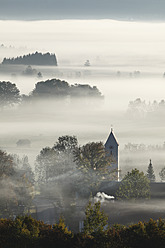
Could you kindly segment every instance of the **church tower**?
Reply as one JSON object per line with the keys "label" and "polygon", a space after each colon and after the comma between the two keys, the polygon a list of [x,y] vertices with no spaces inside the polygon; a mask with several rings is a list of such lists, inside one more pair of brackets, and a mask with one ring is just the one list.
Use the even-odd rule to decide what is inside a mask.
{"label": "church tower", "polygon": [[111,132],[105,144],[105,149],[108,157],[109,156],[110,156],[112,161],[111,162],[111,169],[109,170],[115,170],[117,175],[117,181],[119,181],[119,144],[115,136],[112,128],[111,127]]}

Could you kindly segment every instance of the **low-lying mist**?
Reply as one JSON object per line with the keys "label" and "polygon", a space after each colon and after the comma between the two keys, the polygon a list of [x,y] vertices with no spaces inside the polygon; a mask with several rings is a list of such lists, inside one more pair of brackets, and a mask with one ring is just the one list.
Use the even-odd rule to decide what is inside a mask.
{"label": "low-lying mist", "polygon": [[[88,58],[92,65],[98,64],[103,65],[108,65],[112,66],[118,64],[131,65],[129,64],[140,66],[145,66],[149,65],[156,69],[154,65],[163,66],[164,55],[164,42],[165,36],[163,32],[164,28],[164,23],[152,23],[130,22],[107,20],[59,20],[57,21],[40,21],[32,22],[10,21],[0,21],[1,36],[2,44],[9,49],[10,45],[16,49],[22,47],[22,55],[19,51],[16,56],[23,55],[23,48],[26,48],[25,53],[37,50],[56,53],[60,65],[64,64],[65,61],[71,65],[82,65]],[[2,47],[1,49],[5,50],[5,57],[12,57],[11,51]]]}
{"label": "low-lying mist", "polygon": [[[5,148],[10,147],[16,148],[16,143],[19,138],[28,138],[32,140],[32,145],[31,149],[33,148],[38,150],[47,145],[52,145],[55,139],[62,135],[68,134],[77,136],[81,144],[91,141],[101,141],[105,142],[109,134],[111,126],[113,126],[122,151],[124,145],[130,142],[135,143],[143,143],[147,145],[160,145],[164,143],[164,138],[161,134],[164,132],[163,119],[163,112],[155,111],[155,112],[143,115],[139,114],[134,111],[130,114],[129,109],[129,102],[134,100],[139,97],[147,103],[157,100],[159,103],[164,97],[164,78],[143,78],[142,74],[139,78],[131,78],[117,77],[101,78],[101,68],[100,73],[96,79],[91,67],[92,75],[78,78],[69,78],[65,75],[64,79],[71,84],[78,83],[86,83],[92,86],[96,85],[104,97],[103,99],[86,99],[74,97],[72,100],[61,98],[54,100],[49,99],[45,100],[39,99],[30,103],[25,103],[13,108],[4,109],[1,113],[0,131],[1,137],[0,146]],[[15,83],[22,93],[29,94],[34,88],[36,83],[46,78],[39,79],[30,77],[22,77],[18,76],[17,78],[12,78],[11,82]],[[150,90],[144,90],[145,87]],[[7,77],[2,80],[7,80]],[[156,97],[154,92],[157,92]],[[136,113],[135,116],[131,114]],[[137,164],[132,161],[134,165]],[[151,158],[148,157],[147,161]]]}
{"label": "low-lying mist", "polygon": [[[37,51],[55,53],[57,56],[58,66],[31,66],[37,73],[30,75],[25,74],[27,66],[5,65],[0,64],[0,81],[9,81],[16,84],[24,100],[18,104],[10,107],[4,107],[0,113],[0,148],[11,154],[28,155],[30,165],[34,171],[36,158],[43,147],[52,147],[60,136],[67,135],[75,135],[78,139],[80,145],[95,141],[101,141],[105,144],[112,126],[120,146],[120,165],[122,177],[134,167],[146,172],[151,158],[156,177],[156,181],[160,182],[159,172],[165,165],[165,155],[163,145],[165,140],[164,135],[165,108],[161,101],[165,99],[164,57],[165,47],[164,23],[149,23],[121,22],[109,20],[94,21],[62,20],[60,21],[24,22],[12,21],[0,21],[1,41],[4,45],[0,47],[0,60],[26,54]],[[38,82],[49,80],[54,78],[67,81],[70,85],[78,84],[96,86],[103,96],[102,98],[76,96],[47,98],[39,97],[35,100],[30,97]],[[126,216],[131,214],[139,220],[156,216],[156,218],[163,216],[164,207],[160,201],[139,203],[122,203],[112,202],[105,204],[105,210],[113,213],[112,222],[126,223]],[[59,178],[55,178],[56,184],[49,185],[50,193],[54,194],[55,199],[51,202],[47,193],[43,198],[37,187],[36,192],[37,196],[34,201],[39,216],[39,212],[44,212],[48,208],[52,208],[50,218],[58,201],[65,207],[65,197],[67,210],[76,207],[72,202],[72,196],[67,198],[67,194],[73,178],[66,173]],[[138,151],[126,150],[124,146],[129,143],[136,144],[144,144],[146,149]],[[30,146],[26,147],[17,145],[19,140],[30,140]],[[78,203],[85,207],[87,200],[79,199]],[[157,101],[157,108],[152,108],[155,100]],[[65,189],[59,184],[64,180]],[[137,219],[130,216],[129,222]],[[132,106],[130,112],[130,101],[135,103]],[[83,65],[89,60],[90,66]],[[139,208],[142,214],[137,215]],[[60,197],[66,189],[64,197]],[[149,149],[150,144],[154,149]],[[41,72],[39,77],[37,72]],[[75,199],[79,197],[74,195]]]}

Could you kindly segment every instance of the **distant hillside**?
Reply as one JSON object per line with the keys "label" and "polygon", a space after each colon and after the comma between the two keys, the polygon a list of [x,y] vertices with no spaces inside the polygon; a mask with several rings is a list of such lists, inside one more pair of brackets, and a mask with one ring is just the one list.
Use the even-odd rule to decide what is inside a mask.
{"label": "distant hillside", "polygon": [[46,53],[44,54],[36,52],[36,53],[26,55],[14,58],[4,58],[2,64],[12,64],[17,65],[15,64],[22,65],[46,65],[57,66],[57,60],[55,54]]}

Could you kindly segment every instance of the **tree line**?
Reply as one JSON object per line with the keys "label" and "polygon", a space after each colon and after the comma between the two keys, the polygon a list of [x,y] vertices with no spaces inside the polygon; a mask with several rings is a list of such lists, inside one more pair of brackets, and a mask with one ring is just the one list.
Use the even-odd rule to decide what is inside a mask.
{"label": "tree line", "polygon": [[131,224],[127,226],[116,224],[110,227],[108,224],[106,215],[100,209],[100,203],[96,203],[93,207],[90,203],[86,208],[85,214],[84,227],[83,231],[78,233],[74,233],[68,230],[62,217],[60,218],[58,222],[53,225],[44,224],[42,221],[38,221],[29,216],[18,217],[14,220],[10,219],[0,219],[0,246],[4,248],[42,248],[48,247],[67,248],[71,247],[78,248],[86,248],[90,247],[95,248],[121,248],[125,247],[130,248],[136,248],[140,247],[143,248],[150,247],[155,248],[157,247],[164,248],[165,244],[165,221],[161,219],[155,220],[151,219],[147,222],[140,222],[136,224]]}
{"label": "tree line", "polygon": [[57,66],[57,59],[55,54],[50,54],[49,52],[44,54],[40,53],[36,51],[36,52],[31,54],[15,57],[17,58],[4,58],[2,62],[3,65],[9,65],[7,64],[16,65],[38,65],[53,66]]}
{"label": "tree line", "polygon": [[127,114],[130,117],[136,118],[136,119],[140,117],[141,118],[149,117],[153,115],[152,114],[156,112],[161,114],[165,109],[165,100],[163,99],[159,102],[155,100],[152,102],[148,102],[148,104],[145,100],[141,100],[141,98],[138,98],[133,101],[130,101],[128,105]]}
{"label": "tree line", "polygon": [[135,153],[139,152],[154,151],[164,151],[165,149],[165,143],[164,141],[163,145],[147,145],[142,143],[138,144],[132,143],[128,142],[130,143],[125,144],[124,148],[124,152],[135,152]]}
{"label": "tree line", "polygon": [[16,84],[10,82],[2,81],[0,83],[0,106],[1,108],[5,107],[9,107],[20,103],[25,104],[31,103],[32,101],[39,100],[49,100],[47,99],[57,100],[62,98],[63,101],[68,101],[68,98],[72,99],[72,100],[76,98],[83,100],[83,104],[85,100],[89,100],[89,101],[95,98],[98,99],[103,99],[103,97],[101,93],[96,86],[91,86],[87,84],[79,84],[69,85],[69,83],[65,81],[58,79],[52,79],[50,80],[43,81],[36,83],[35,87],[29,95],[20,95],[20,92],[16,85]]}

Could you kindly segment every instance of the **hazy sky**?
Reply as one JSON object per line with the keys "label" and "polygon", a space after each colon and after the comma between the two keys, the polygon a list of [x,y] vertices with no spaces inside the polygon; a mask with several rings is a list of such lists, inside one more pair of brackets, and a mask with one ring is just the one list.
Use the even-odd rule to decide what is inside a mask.
{"label": "hazy sky", "polygon": [[79,0],[27,0],[0,0],[0,19],[68,19],[98,19],[102,18],[111,19],[142,20],[161,20],[165,19],[165,15],[164,11],[165,7],[165,0],[83,0],[85,1]]}

